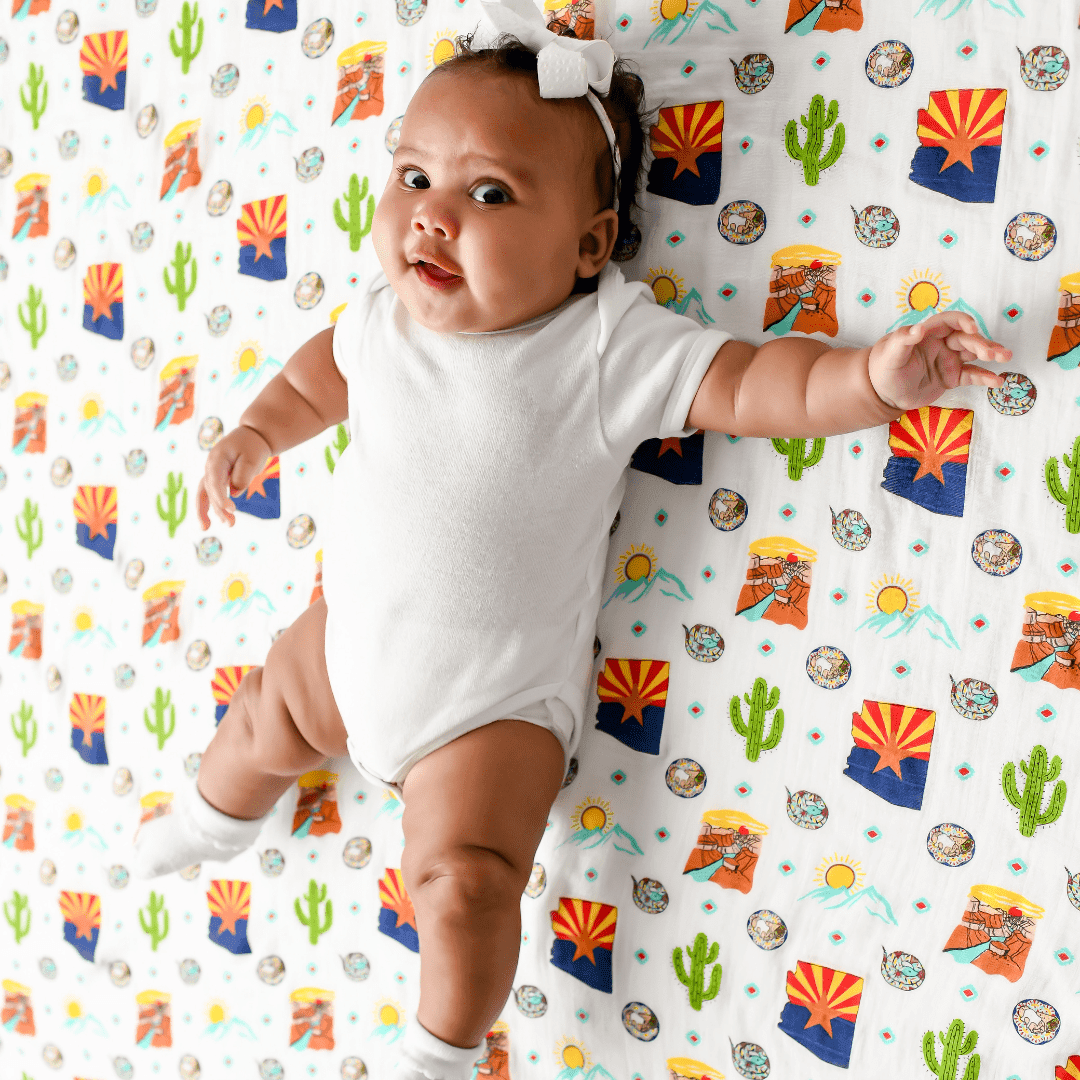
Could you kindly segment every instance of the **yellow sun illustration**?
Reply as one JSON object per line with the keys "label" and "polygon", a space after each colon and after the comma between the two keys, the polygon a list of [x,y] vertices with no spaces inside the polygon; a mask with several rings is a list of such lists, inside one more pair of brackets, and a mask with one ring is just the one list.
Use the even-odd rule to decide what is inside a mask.
{"label": "yellow sun illustration", "polygon": [[79,407],[79,413],[83,420],[92,420],[102,415],[104,411],[104,406],[102,397],[95,393],[91,393],[82,398]]}
{"label": "yellow sun illustration", "polygon": [[245,599],[251,592],[251,581],[243,572],[236,572],[226,578],[221,590],[220,597],[223,602],[232,602]]}
{"label": "yellow sun illustration", "polygon": [[589,1069],[593,1064],[591,1055],[582,1043],[577,1039],[571,1036],[563,1036],[556,1045],[555,1056],[558,1063],[565,1068]]}
{"label": "yellow sun illustration", "polygon": [[239,123],[241,133],[251,131],[267,122],[272,113],[271,104],[265,96],[261,95],[249,99],[242,112]]}
{"label": "yellow sun illustration", "polygon": [[87,171],[84,175],[82,189],[83,195],[90,198],[100,195],[109,187],[106,173],[100,168],[95,167]]}
{"label": "yellow sun illustration", "polygon": [[644,280],[647,285],[652,289],[657,305],[664,306],[672,302],[679,303],[685,298],[686,291],[683,279],[672,269],[661,269],[650,268]]}
{"label": "yellow sun illustration", "polygon": [[264,359],[264,352],[257,341],[248,339],[241,342],[234,354],[232,369],[234,375],[244,373],[250,370],[259,368],[262,364]]}
{"label": "yellow sun illustration", "polygon": [[212,1024],[220,1024],[229,1018],[229,1014],[227,1004],[220,999],[214,999],[207,1003],[205,1014],[208,1021]]}
{"label": "yellow sun illustration", "polygon": [[815,884],[833,889],[856,891],[864,886],[865,875],[861,863],[848,856],[834,853],[832,857],[824,859],[816,869]]}
{"label": "yellow sun illustration", "polygon": [[918,601],[919,593],[910,579],[903,579],[898,575],[886,575],[877,581],[871,583],[871,590],[865,594],[867,601],[867,610],[890,614],[898,611],[910,617],[920,606]]}
{"label": "yellow sun illustration", "polygon": [[438,31],[428,51],[425,55],[425,62],[429,70],[439,65],[454,54],[454,48],[455,32],[447,29]]}
{"label": "yellow sun illustration", "polygon": [[69,1019],[74,1020],[78,1019],[83,1015],[83,1011],[80,1002],[72,998],[67,998],[64,1004],[65,1011]]}
{"label": "yellow sun illustration", "polygon": [[85,607],[78,607],[73,611],[72,622],[74,629],[78,632],[85,632],[91,630],[94,626],[94,621],[92,613],[90,609]]}
{"label": "yellow sun illustration", "polygon": [[402,1013],[402,1009],[399,1003],[387,997],[383,997],[376,1002],[374,1008],[374,1018],[381,1027],[396,1027],[400,1026]]}
{"label": "yellow sun illustration", "polygon": [[897,306],[900,310],[921,312],[930,309],[937,311],[949,302],[949,287],[937,273],[932,273],[928,268],[921,272],[916,271],[908,278],[902,281],[901,288],[896,291]]}
{"label": "yellow sun illustration", "polygon": [[577,806],[571,816],[571,827],[574,832],[582,831],[591,832],[607,832],[614,824],[610,805],[605,799],[588,797]]}
{"label": "yellow sun illustration", "polygon": [[84,822],[84,818],[81,811],[74,809],[70,809],[65,819],[65,827],[70,832],[77,832],[82,829]]}
{"label": "yellow sun illustration", "polygon": [[616,582],[647,580],[652,574],[654,570],[656,557],[654,549],[647,545],[642,544],[629,547],[622,555],[614,571]]}
{"label": "yellow sun illustration", "polygon": [[690,7],[689,0],[657,0],[652,9],[651,14],[654,23],[671,20],[690,13]]}

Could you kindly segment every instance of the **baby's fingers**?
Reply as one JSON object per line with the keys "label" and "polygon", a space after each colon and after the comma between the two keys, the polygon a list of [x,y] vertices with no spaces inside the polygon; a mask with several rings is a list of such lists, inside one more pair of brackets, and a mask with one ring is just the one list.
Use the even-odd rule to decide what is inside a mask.
{"label": "baby's fingers", "polygon": [[954,332],[945,338],[945,343],[951,350],[960,354],[962,359],[977,359],[984,362],[1006,362],[1012,358],[1012,351],[1006,348],[997,342],[989,341],[977,333]]}
{"label": "baby's fingers", "polygon": [[962,367],[960,375],[959,385],[985,385],[991,387],[1000,387],[1005,383],[1002,376],[979,366],[965,363]]}

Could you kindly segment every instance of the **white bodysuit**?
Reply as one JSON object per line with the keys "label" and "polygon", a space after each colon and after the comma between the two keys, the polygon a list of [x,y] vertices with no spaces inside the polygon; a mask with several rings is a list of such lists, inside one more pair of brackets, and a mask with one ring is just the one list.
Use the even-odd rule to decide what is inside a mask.
{"label": "white bodysuit", "polygon": [[330,685],[348,733],[350,756],[363,773],[397,787],[415,761],[459,736],[500,718],[525,719],[550,729],[563,745],[567,766],[580,741],[593,660],[593,647],[611,524],[622,500],[630,456],[644,439],[693,435],[684,423],[695,393],[718,348],[732,336],[657,305],[648,284],[626,281],[618,265],[608,262],[592,294],[573,294],[556,309],[510,329],[480,333],[438,333],[417,325],[380,272],[337,319],[333,358],[348,384],[350,442],[335,467],[329,535],[323,540],[323,584],[327,607],[325,654]]}

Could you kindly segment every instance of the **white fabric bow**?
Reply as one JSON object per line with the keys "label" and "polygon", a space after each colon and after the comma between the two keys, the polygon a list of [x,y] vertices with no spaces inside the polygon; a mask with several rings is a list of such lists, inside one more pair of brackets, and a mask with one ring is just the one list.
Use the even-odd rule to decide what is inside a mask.
{"label": "white fabric bow", "polygon": [[615,55],[609,43],[602,39],[582,40],[569,36],[560,36],[548,30],[542,13],[531,0],[481,0],[482,22],[474,36],[474,43],[481,48],[491,47],[500,33],[512,34],[537,56],[537,68],[540,96],[547,99],[586,96],[601,122],[613,154],[615,171],[615,209],[618,209],[618,186],[621,173],[621,160],[612,125],[603,107],[591,90],[605,94],[609,91]]}

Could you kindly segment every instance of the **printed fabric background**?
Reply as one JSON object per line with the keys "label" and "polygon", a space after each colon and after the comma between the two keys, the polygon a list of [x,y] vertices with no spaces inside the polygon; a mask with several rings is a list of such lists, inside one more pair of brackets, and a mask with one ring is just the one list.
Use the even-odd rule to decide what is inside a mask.
{"label": "printed fabric background", "polygon": [[[548,24],[606,38],[643,76],[653,110],[641,243],[622,272],[650,284],[660,304],[758,343],[787,332],[858,345],[944,310],[963,310],[1016,352],[1002,390],[963,389],[888,426],[825,439],[735,439],[716,432],[642,444],[613,530],[589,718],[573,775],[557,800],[525,898],[520,968],[475,1076],[530,1080],[878,1077],[1007,1080],[1080,1077],[1080,1018],[1074,965],[1080,942],[1080,745],[1070,736],[1080,695],[1080,74],[1076,0],[633,0],[546,2]],[[208,450],[300,345],[335,319],[376,264],[367,235],[404,111],[418,83],[480,19],[476,0],[182,2],[5,0],[0,22],[0,439],[0,582],[11,625],[0,669],[2,790],[0,1074],[8,1077],[386,1077],[418,994],[418,937],[400,874],[402,804],[340,760],[300,779],[244,856],[148,882],[130,880],[131,835],[188,782],[239,680],[321,590],[319,528],[345,426],[272,459],[238,503],[237,527],[200,530],[193,502]]]}

